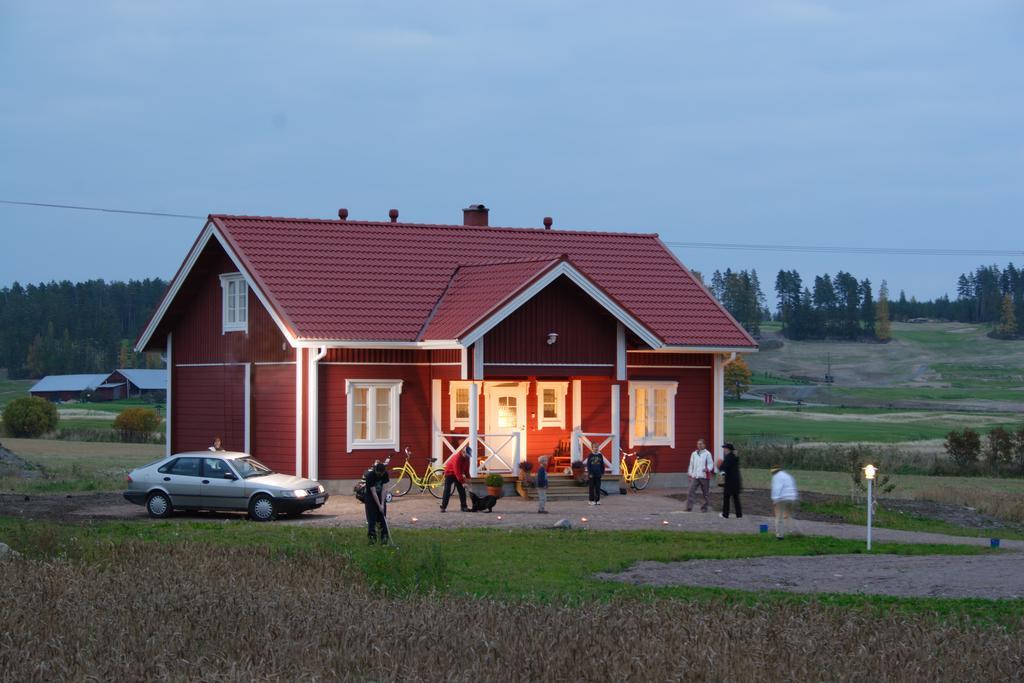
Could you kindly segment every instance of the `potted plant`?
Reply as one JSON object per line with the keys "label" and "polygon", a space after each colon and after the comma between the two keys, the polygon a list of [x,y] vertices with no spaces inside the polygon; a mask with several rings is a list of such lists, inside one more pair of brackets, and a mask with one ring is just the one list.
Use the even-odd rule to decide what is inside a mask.
{"label": "potted plant", "polygon": [[492,473],[487,475],[484,481],[488,495],[491,495],[497,497],[501,497],[504,483],[503,477],[500,474]]}
{"label": "potted plant", "polygon": [[533,468],[533,464],[528,461],[522,461],[519,465],[519,480],[527,483],[530,479],[530,474]]}

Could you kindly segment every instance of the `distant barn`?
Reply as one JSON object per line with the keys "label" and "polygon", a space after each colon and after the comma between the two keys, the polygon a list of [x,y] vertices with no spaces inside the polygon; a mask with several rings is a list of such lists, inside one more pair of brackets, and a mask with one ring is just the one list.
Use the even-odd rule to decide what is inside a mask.
{"label": "distant barn", "polygon": [[128,398],[142,398],[148,396],[162,396],[167,388],[167,369],[117,369],[104,378],[103,382],[97,387],[96,396],[99,400],[118,400]]}
{"label": "distant barn", "polygon": [[43,378],[28,390],[31,395],[41,397],[53,401],[65,401],[79,399],[84,392],[92,392],[105,382],[108,376],[107,374],[75,374],[71,375],[49,375]]}

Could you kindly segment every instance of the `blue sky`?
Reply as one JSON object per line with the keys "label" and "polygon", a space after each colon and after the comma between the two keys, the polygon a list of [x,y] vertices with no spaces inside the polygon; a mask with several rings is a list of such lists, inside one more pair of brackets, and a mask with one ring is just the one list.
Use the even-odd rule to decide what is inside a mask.
{"label": "blue sky", "polygon": [[[550,214],[558,227],[655,231],[672,241],[1024,250],[1024,2],[983,0],[907,2],[388,2],[0,2],[0,199],[204,214],[212,212],[331,217],[344,205],[359,219],[384,219],[391,207],[415,222],[460,222],[462,206],[481,201],[491,207],[492,225],[539,225]],[[170,277],[203,222],[0,206],[0,284],[56,279]],[[686,249],[676,253],[694,269],[757,268],[769,290],[778,268],[798,268],[805,277],[842,269],[924,298],[954,291],[956,274],[996,257],[918,257],[775,253]]]}

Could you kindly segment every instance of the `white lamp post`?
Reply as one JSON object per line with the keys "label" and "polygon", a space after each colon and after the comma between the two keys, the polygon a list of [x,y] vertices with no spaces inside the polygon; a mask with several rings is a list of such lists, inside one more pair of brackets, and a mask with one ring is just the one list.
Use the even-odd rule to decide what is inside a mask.
{"label": "white lamp post", "polygon": [[863,468],[864,475],[868,485],[867,510],[867,549],[871,551],[872,531],[873,503],[872,499],[873,487],[873,482],[875,478],[877,470],[873,465],[869,464]]}

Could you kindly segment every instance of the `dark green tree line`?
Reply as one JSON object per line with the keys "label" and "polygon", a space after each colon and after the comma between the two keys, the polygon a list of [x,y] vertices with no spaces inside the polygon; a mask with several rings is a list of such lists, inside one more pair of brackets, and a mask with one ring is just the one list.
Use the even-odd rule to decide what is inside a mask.
{"label": "dark green tree line", "polygon": [[159,301],[167,283],[159,278],[139,281],[111,282],[96,280],[74,283],[68,281],[23,285],[17,282],[0,290],[0,367],[6,367],[11,378],[39,377],[48,374],[104,372],[128,362],[136,366],[146,365],[147,361],[136,354],[127,354],[121,352],[124,342],[133,342]]}

